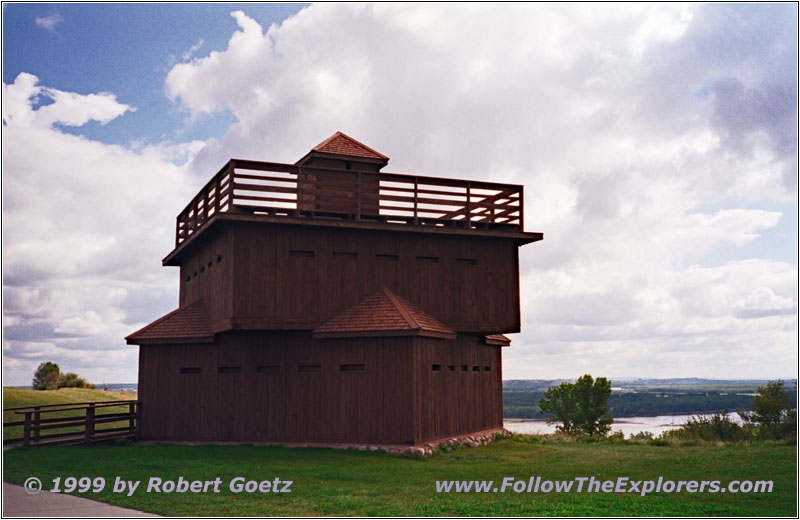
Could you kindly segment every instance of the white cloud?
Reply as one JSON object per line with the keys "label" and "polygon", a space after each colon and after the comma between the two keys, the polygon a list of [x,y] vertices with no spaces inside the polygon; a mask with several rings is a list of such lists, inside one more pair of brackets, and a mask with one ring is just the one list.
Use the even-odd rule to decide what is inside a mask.
{"label": "white cloud", "polygon": [[204,45],[204,41],[201,37],[195,44],[190,47],[190,49],[183,53],[182,56],[183,62],[188,60]]}
{"label": "white cloud", "polygon": [[[83,95],[38,86],[38,77],[24,72],[18,75],[13,84],[7,85],[3,84],[3,96],[10,101],[3,104],[3,121],[5,125],[22,127],[27,126],[49,127],[55,124],[70,126],[81,126],[92,120],[105,124],[129,111],[134,111],[136,108],[117,102],[114,94],[104,93]],[[33,103],[36,98],[47,98],[53,102],[33,110]]]}
{"label": "white cloud", "polygon": [[56,25],[63,22],[63,18],[57,13],[52,15],[43,17],[35,17],[35,24],[39,27],[44,29],[50,32],[54,31]]}

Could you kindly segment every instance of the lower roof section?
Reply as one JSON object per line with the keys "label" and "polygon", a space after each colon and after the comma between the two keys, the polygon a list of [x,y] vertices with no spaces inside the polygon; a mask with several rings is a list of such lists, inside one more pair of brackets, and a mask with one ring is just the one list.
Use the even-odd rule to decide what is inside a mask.
{"label": "lower roof section", "polygon": [[[315,339],[342,338],[421,336],[443,339],[456,339],[457,333],[429,314],[405,299],[385,288],[379,292],[314,329],[311,333]],[[133,345],[199,343],[214,343],[215,333],[203,300],[201,299],[173,311],[126,337],[127,343]],[[482,335],[484,344],[506,347],[510,345],[511,340],[502,334]],[[279,331],[271,329],[250,329],[251,332]],[[215,331],[219,333],[237,329],[229,328]]]}
{"label": "lower roof section", "polygon": [[511,339],[502,334],[492,334],[484,336],[484,340],[485,344],[494,345],[506,347],[511,345]]}
{"label": "lower roof section", "polygon": [[214,342],[214,334],[212,330],[209,316],[202,299],[169,313],[125,338],[128,344],[142,345],[147,344],[198,343]]}
{"label": "lower roof section", "polygon": [[378,336],[419,335],[446,339],[455,339],[456,333],[438,320],[388,289],[384,289],[316,328],[313,332],[314,338],[336,338]]}

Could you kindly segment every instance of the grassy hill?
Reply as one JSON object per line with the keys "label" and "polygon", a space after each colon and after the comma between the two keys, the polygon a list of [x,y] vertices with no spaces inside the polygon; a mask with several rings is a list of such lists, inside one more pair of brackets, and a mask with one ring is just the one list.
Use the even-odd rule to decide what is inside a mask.
{"label": "grassy hill", "polygon": [[135,394],[127,392],[107,391],[97,389],[65,388],[43,391],[23,388],[3,387],[3,409],[13,407],[36,405],[44,405],[80,402],[92,402],[135,399]]}

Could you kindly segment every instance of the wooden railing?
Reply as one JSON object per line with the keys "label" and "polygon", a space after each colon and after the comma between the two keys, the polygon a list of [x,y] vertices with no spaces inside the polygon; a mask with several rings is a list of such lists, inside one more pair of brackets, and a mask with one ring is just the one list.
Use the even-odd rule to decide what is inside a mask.
{"label": "wooden railing", "polygon": [[505,229],[523,230],[523,186],[400,174],[321,168],[275,163],[231,159],[200,191],[178,216],[176,226],[176,247],[190,237],[215,215],[222,212],[263,214],[277,216],[328,218],[428,226],[450,226],[477,229]]}
{"label": "wooden railing", "polygon": [[[18,416],[20,420],[3,422],[3,444],[21,443],[25,446],[44,445],[87,444],[123,438],[135,438],[137,434],[138,419],[141,403],[135,400],[74,403],[7,408],[3,410],[4,417],[10,414]],[[110,411],[106,413],[97,413],[102,410],[115,407],[122,407],[124,411]],[[22,426],[22,437],[15,437],[13,432],[18,430]]]}

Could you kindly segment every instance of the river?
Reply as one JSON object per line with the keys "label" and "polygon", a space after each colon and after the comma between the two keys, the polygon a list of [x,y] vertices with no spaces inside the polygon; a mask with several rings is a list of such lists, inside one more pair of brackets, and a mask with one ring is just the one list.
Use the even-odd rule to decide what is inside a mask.
{"label": "river", "polygon": [[[665,431],[678,428],[684,424],[692,417],[702,416],[704,414],[693,414],[689,415],[667,415],[647,417],[630,417],[616,418],[611,428],[611,432],[622,431],[626,437],[644,431],[649,431],[656,436]],[[527,434],[546,434],[555,432],[556,424],[550,425],[544,420],[522,419],[504,419],[504,427],[513,432]],[[740,415],[732,413],[728,416],[735,421],[741,423]]]}

